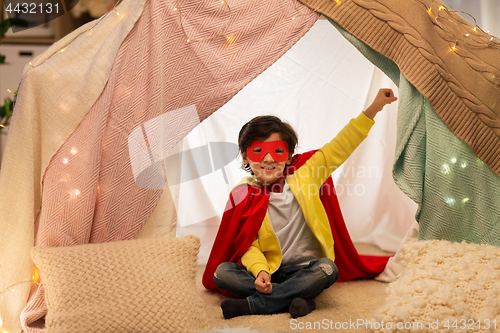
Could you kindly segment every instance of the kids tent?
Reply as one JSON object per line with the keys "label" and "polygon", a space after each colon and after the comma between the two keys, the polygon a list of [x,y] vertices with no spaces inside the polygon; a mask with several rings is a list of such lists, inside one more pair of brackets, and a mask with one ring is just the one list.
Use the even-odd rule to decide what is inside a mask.
{"label": "kids tent", "polygon": [[[15,210],[2,200],[2,232],[1,267],[3,271],[3,298],[2,317],[9,331],[19,331],[18,320],[21,310],[25,330],[36,330],[36,320],[44,315],[43,288],[36,288],[30,293],[32,266],[29,252],[34,243],[38,245],[60,246],[134,238],[151,215],[174,204],[156,184],[158,173],[140,173],[151,165],[162,166],[133,158],[141,152],[129,147],[143,145],[143,151],[162,152],[151,159],[163,160],[189,131],[224,104],[246,84],[275,61],[309,29],[318,17],[317,13],[295,1],[231,3],[190,2],[183,4],[148,1],[136,2],[124,1],[106,16],[81,28],[54,45],[43,55],[26,67],[4,158],[0,183],[1,197],[15,199]],[[311,8],[331,17],[345,34],[398,84],[405,85],[401,118],[395,173],[397,183],[420,205],[418,218],[431,232],[423,235],[441,238],[449,231],[457,239],[470,237],[463,227],[463,217],[455,218],[461,212],[453,193],[446,198],[439,193],[425,194],[435,175],[454,190],[441,167],[424,158],[432,153],[439,157],[444,156],[440,151],[422,150],[422,144],[440,142],[433,135],[445,132],[450,141],[449,128],[466,143],[456,141],[465,154],[448,163],[450,169],[461,167],[464,158],[467,170],[493,185],[498,179],[498,140],[498,39],[480,40],[482,47],[477,48],[468,41],[449,37],[454,31],[434,18],[440,10],[435,4],[422,1],[347,1],[306,2]],[[476,228],[477,241],[498,244],[498,220],[480,216],[471,222]],[[468,205],[486,205],[488,212],[494,212],[495,196],[487,194],[462,203]],[[138,129],[147,134],[151,128],[162,128],[164,132],[141,141],[132,134]],[[444,23],[457,21],[465,29],[474,29],[450,11]],[[471,165],[469,147],[486,165]],[[431,216],[436,210],[454,218],[436,219]],[[471,187],[483,187],[479,182],[463,185]],[[435,130],[430,134],[426,124],[433,124]],[[499,186],[488,185],[493,194]],[[142,188],[136,185],[140,174],[141,180]],[[467,192],[459,200],[472,197]],[[437,209],[433,198],[439,198]],[[466,175],[457,173],[462,180]]]}

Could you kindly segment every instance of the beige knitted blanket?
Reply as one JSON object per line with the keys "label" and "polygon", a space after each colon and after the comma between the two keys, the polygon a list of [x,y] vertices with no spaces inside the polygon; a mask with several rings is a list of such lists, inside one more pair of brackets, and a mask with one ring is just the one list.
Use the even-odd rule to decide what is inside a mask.
{"label": "beige knitted blanket", "polygon": [[12,118],[6,150],[3,157],[0,179],[0,311],[6,332],[21,332],[19,317],[21,311],[26,305],[30,290],[33,265],[30,255],[30,249],[34,246],[35,221],[41,206],[42,180],[45,171],[55,153],[75,129],[98,98],[107,82],[118,49],[140,15],[144,3],[144,0],[123,2],[117,9],[129,15],[108,15],[100,20],[93,21],[71,33],[53,45],[30,64],[26,65],[19,91],[15,112]]}
{"label": "beige knitted blanket", "polygon": [[336,21],[342,28],[397,64],[403,74],[430,102],[432,107],[452,131],[456,135],[467,143],[478,157],[500,176],[500,40],[492,36],[465,20],[457,13],[450,10],[438,1],[424,0],[299,0],[303,3]]}

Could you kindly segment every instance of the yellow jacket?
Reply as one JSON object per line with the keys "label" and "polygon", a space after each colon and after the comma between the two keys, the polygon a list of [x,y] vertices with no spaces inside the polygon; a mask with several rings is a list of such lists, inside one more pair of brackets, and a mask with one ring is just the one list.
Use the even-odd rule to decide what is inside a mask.
{"label": "yellow jacket", "polygon": [[[320,187],[327,179],[350,155],[366,137],[374,122],[362,113],[358,117],[351,120],[339,133],[335,138],[317,151],[303,166],[296,170],[294,174],[288,176],[284,179],[289,185],[302,210],[306,221],[311,230],[322,246],[323,255],[335,261],[333,238],[327,215],[319,196]],[[266,214],[255,240],[242,257],[241,262],[255,278],[260,271],[265,271],[270,275],[280,267],[282,255],[278,239]]]}

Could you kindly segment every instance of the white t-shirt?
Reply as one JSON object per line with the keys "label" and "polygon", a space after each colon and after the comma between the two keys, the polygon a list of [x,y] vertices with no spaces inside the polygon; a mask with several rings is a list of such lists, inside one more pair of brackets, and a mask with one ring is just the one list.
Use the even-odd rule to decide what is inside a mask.
{"label": "white t-shirt", "polygon": [[281,267],[286,267],[307,264],[312,260],[323,257],[321,246],[307,224],[302,211],[288,184],[285,182],[282,194],[271,192],[268,208],[268,216],[274,231],[278,238],[282,254],[282,260]]}

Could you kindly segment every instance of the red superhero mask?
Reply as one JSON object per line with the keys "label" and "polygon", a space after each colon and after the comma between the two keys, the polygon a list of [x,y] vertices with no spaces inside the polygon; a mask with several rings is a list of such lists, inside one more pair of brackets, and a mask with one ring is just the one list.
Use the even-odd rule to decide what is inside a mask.
{"label": "red superhero mask", "polygon": [[254,140],[247,149],[247,155],[249,159],[255,162],[259,162],[265,157],[267,153],[271,154],[272,158],[277,162],[283,162],[287,160],[289,156],[288,146],[285,141],[281,140],[266,142]]}

